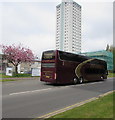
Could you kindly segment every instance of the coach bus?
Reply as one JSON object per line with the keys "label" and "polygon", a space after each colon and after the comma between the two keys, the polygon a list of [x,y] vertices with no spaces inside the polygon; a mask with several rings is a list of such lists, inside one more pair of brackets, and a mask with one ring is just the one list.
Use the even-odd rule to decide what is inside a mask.
{"label": "coach bus", "polygon": [[75,83],[73,84],[80,83],[84,83],[82,82],[87,81],[102,80],[107,79],[107,65],[105,61],[97,59],[90,58],[86,56],[71,53],[58,50],[49,50],[51,51],[47,51],[43,52],[42,56],[41,65],[41,76],[40,80],[46,82],[60,84]]}

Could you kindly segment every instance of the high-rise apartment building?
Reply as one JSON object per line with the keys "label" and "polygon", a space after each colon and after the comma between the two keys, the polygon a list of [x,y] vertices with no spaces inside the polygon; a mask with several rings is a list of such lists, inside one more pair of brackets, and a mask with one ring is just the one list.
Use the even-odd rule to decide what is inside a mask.
{"label": "high-rise apartment building", "polygon": [[56,6],[57,17],[56,20],[56,49],[69,52],[77,53],[81,52],[81,6],[72,0],[62,0],[62,3]]}

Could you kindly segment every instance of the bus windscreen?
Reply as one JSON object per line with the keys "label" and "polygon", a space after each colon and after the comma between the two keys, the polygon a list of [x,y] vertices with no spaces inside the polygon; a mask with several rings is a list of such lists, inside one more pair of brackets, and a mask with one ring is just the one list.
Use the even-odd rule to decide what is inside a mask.
{"label": "bus windscreen", "polygon": [[53,51],[47,51],[43,53],[42,60],[54,60],[55,58],[55,52]]}

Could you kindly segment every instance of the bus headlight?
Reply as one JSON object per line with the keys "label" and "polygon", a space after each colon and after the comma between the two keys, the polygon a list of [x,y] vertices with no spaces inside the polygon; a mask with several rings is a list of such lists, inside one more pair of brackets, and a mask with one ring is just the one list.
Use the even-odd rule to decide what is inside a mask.
{"label": "bus headlight", "polygon": [[57,75],[55,72],[54,77],[55,80],[57,76]]}

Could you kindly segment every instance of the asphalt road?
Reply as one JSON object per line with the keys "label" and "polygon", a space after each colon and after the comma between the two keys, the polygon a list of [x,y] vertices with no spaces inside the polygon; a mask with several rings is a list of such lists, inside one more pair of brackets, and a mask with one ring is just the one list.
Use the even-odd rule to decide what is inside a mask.
{"label": "asphalt road", "polygon": [[109,78],[105,81],[93,82],[81,84],[73,85],[58,86],[49,84],[46,84],[39,81],[39,78],[34,79],[36,80],[21,80],[17,81],[5,82],[2,84],[2,110],[3,118],[35,118],[46,114],[63,108],[76,103],[89,99],[93,97],[97,97],[97,96],[107,92],[113,90],[113,79],[111,78]]}

